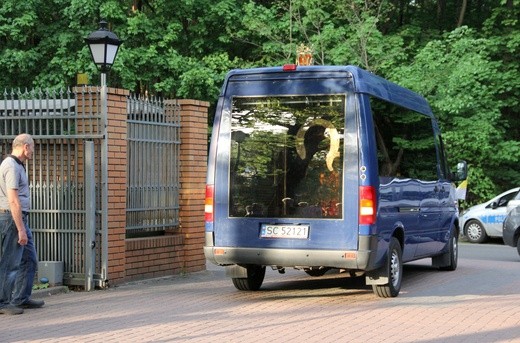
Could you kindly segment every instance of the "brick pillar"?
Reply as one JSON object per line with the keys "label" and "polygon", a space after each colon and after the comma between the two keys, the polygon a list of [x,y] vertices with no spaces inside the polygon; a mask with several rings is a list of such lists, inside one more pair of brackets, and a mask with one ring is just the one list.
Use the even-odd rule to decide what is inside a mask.
{"label": "brick pillar", "polygon": [[207,122],[208,102],[192,100],[176,100],[181,109],[181,137],[180,158],[180,180],[181,184],[179,197],[180,205],[180,213],[181,233],[184,237],[184,268],[186,272],[205,270],[205,258],[203,253],[204,237],[204,207],[207,161],[207,144],[208,140]]}
{"label": "brick pillar", "polygon": [[[101,219],[107,223],[107,231],[106,236],[108,241],[106,246],[102,246],[103,256],[96,256],[97,260],[106,261],[107,265],[103,265],[103,272],[111,284],[116,284],[124,280],[126,257],[125,251],[126,215],[126,187],[127,143],[126,139],[127,129],[127,98],[129,94],[129,90],[107,88],[107,107],[106,140],[107,153],[106,157],[107,165],[107,198],[106,218]],[[93,130],[104,135],[104,122],[90,116],[89,114],[102,112],[100,88],[96,87],[79,88],[77,94],[77,104],[78,112],[76,133],[89,132]],[[101,167],[105,166],[102,158],[98,156],[95,163],[101,163]],[[79,154],[83,156],[83,146],[79,146]],[[96,175],[97,181],[101,181],[101,175]],[[77,170],[82,171],[83,166],[79,165]],[[79,157],[78,161],[82,164],[83,159]],[[102,152],[102,147],[95,151]]]}
{"label": "brick pillar", "polygon": [[126,170],[127,162],[127,98],[129,94],[128,90],[108,88],[108,104],[107,140],[108,148],[107,154],[108,162],[108,207],[107,211],[108,229],[108,277],[111,284],[116,284],[124,280],[126,276],[126,257],[125,253],[126,249],[125,241],[126,231],[126,192],[127,174]]}

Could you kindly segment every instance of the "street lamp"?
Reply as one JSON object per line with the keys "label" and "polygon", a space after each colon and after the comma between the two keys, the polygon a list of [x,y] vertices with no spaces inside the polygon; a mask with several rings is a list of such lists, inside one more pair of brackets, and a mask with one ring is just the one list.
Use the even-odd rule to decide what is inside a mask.
{"label": "street lamp", "polygon": [[[85,41],[88,45],[94,62],[101,72],[100,104],[102,125],[104,129],[103,136],[108,138],[108,92],[106,82],[106,74],[111,68],[115,60],[119,47],[123,43],[116,35],[107,29],[107,21],[101,20],[99,29],[89,34]],[[90,216],[86,216],[86,222],[87,232],[85,242],[85,288],[88,292],[94,287],[94,275],[96,262],[95,247],[96,238],[95,233],[95,219]],[[102,240],[104,243],[102,246],[101,276],[102,280],[108,280],[108,223],[107,212],[103,210],[102,221]],[[108,176],[107,170],[103,168],[101,174],[101,194],[102,202],[101,207],[108,210]],[[102,139],[100,156],[102,165],[108,166],[108,139]]]}
{"label": "street lamp", "polygon": [[119,47],[122,43],[115,33],[112,32],[107,29],[107,23],[105,20],[101,20],[99,29],[89,34],[85,41],[88,45],[94,62],[98,67],[102,74],[101,75],[102,86],[106,85],[106,74],[112,66],[115,60]]}

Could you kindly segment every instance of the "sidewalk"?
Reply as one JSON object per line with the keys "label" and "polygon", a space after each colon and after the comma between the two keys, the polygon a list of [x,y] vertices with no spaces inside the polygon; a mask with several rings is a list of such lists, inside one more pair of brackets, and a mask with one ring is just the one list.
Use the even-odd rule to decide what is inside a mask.
{"label": "sidewalk", "polygon": [[62,288],[37,291],[38,295],[44,297],[46,304],[42,309],[29,309],[19,316],[0,316],[0,341],[5,342],[193,342],[296,342],[336,343],[340,342],[459,343],[520,342],[520,278],[517,260],[507,261],[466,260],[462,259],[456,272],[440,272],[431,268],[430,263],[419,263],[406,267],[402,291],[398,298],[382,299],[375,297],[371,289],[355,279],[350,279],[337,274],[314,279],[301,272],[290,270],[284,275],[268,269],[264,284],[259,292],[241,292],[236,290],[221,268],[185,275],[129,283],[108,289],[89,292],[61,292]]}

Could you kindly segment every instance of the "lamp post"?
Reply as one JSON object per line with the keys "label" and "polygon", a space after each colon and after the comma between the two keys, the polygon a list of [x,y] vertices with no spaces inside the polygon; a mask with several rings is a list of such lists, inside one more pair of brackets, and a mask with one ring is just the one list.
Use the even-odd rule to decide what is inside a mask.
{"label": "lamp post", "polygon": [[106,74],[111,68],[115,60],[117,53],[122,42],[115,33],[112,32],[107,29],[107,23],[104,19],[99,22],[100,27],[97,31],[91,32],[85,41],[88,45],[94,62],[101,72],[101,87],[106,86]]}
{"label": "lamp post", "polygon": [[[99,29],[89,34],[85,41],[88,45],[94,62],[100,71],[101,75],[100,104],[103,135],[104,139],[101,140],[100,158],[102,167],[101,170],[101,183],[100,187],[101,193],[101,232],[102,236],[101,251],[101,283],[108,279],[108,129],[108,94],[106,80],[106,74],[111,68],[115,60],[119,47],[123,43],[116,35],[107,29],[107,21],[101,20]],[[95,261],[96,234],[95,211],[95,199],[91,204],[87,204],[91,209],[87,215],[85,221],[86,230],[85,247],[85,290],[89,291],[94,287]],[[91,160],[94,160],[92,144],[86,143],[86,151],[90,145],[92,152]],[[96,177],[91,175],[92,178]]]}

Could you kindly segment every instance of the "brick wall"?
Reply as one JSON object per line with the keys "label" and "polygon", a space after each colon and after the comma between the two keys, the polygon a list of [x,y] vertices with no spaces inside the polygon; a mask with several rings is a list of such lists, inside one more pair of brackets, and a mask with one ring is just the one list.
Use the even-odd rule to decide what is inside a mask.
{"label": "brick wall", "polygon": [[[108,278],[111,285],[127,281],[204,270],[205,260],[203,252],[204,236],[204,206],[207,153],[207,114],[209,103],[193,100],[167,100],[166,105],[180,106],[181,113],[180,180],[180,192],[179,196],[181,228],[165,236],[142,238],[126,239],[126,208],[127,124],[127,90],[108,88],[108,120],[107,124],[108,164],[108,220]],[[94,99],[89,105],[97,109],[98,99]],[[79,125],[93,125],[87,121]],[[166,112],[172,107],[166,106]],[[79,104],[83,104],[79,98]]]}
{"label": "brick wall", "polygon": [[108,209],[107,213],[108,227],[108,277],[111,283],[117,283],[117,281],[125,279],[126,274],[126,248],[125,244],[126,226],[126,192],[127,176],[126,172],[127,158],[127,142],[126,140],[127,128],[126,122],[127,118],[127,98],[130,91],[112,88],[108,88],[107,102],[108,106],[107,139],[108,149],[107,153],[108,161],[108,173],[107,177],[108,183]]}
{"label": "brick wall", "polygon": [[123,281],[171,275],[186,272],[205,270],[205,259],[203,254],[204,234],[204,206],[207,153],[207,114],[209,103],[192,100],[170,100],[165,103],[179,105],[181,109],[180,179],[181,187],[179,196],[181,229],[165,236],[134,239],[126,239],[126,245],[125,278],[117,281]]}
{"label": "brick wall", "polygon": [[126,276],[125,280],[131,280],[158,277],[180,273],[184,271],[184,243],[182,235],[166,235],[168,236],[145,238],[138,238],[126,240],[126,265],[125,263]]}
{"label": "brick wall", "polygon": [[181,108],[181,147],[180,176],[181,180],[180,199],[180,209],[181,231],[185,241],[184,252],[184,267],[187,272],[198,271],[205,269],[205,258],[203,253],[204,237],[204,208],[207,160],[207,115],[209,103],[192,100],[177,100]]}

